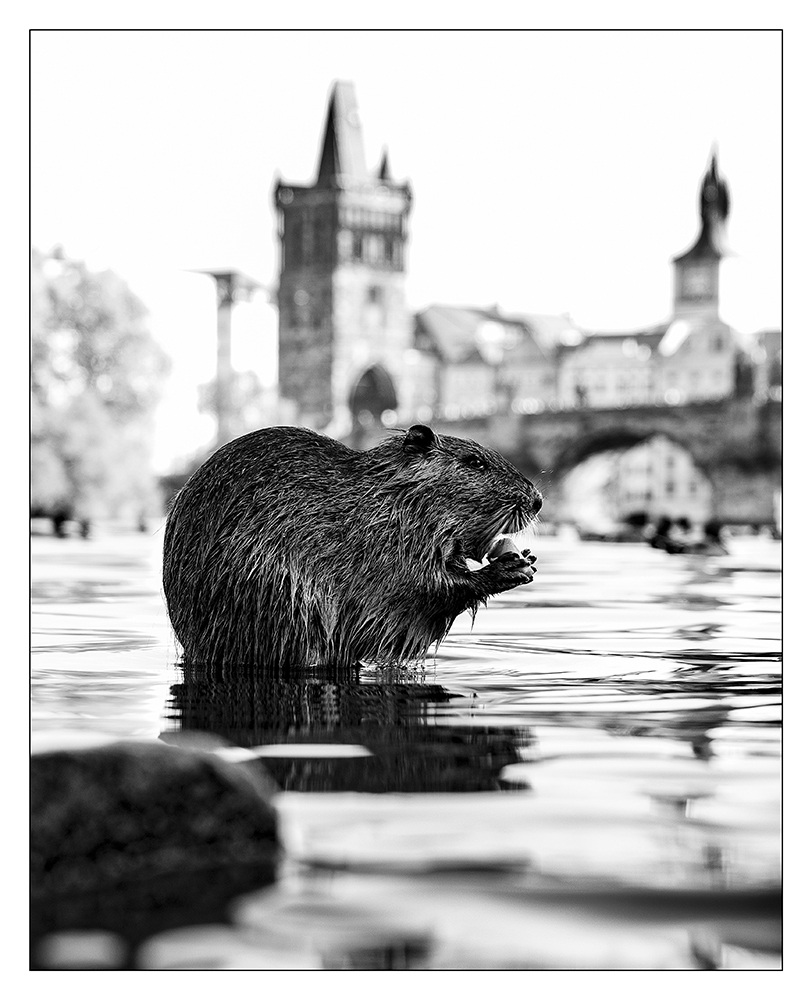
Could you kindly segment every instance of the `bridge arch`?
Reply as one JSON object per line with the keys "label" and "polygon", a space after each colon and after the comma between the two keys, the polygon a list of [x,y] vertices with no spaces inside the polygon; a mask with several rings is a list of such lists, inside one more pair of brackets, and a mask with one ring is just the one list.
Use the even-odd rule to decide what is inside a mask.
{"label": "bridge arch", "polygon": [[[712,475],[714,451],[713,415],[700,421],[686,421],[684,413],[675,413],[669,408],[642,407],[631,410],[574,410],[552,413],[524,428],[528,436],[528,451],[544,470],[543,489],[550,518],[586,517],[587,510],[597,517],[601,508],[607,516],[612,509],[615,517],[626,516],[634,503],[634,512],[645,511],[652,517],[667,512],[697,520],[707,519],[716,509],[716,489]],[[614,459],[595,464],[589,462],[602,454],[627,452],[647,443],[663,440],[675,447],[676,452],[658,445],[646,455],[616,464]]]}
{"label": "bridge arch", "polygon": [[565,409],[548,408],[531,415],[501,412],[476,419],[435,421],[437,431],[472,438],[499,451],[542,487],[547,515],[554,521],[558,486],[565,475],[590,456],[606,451],[628,449],[660,435],[686,451],[699,471],[710,481],[712,492],[712,516],[727,523],[773,523],[775,519],[775,498],[781,489],[781,445],[782,417],[781,404],[773,400],[763,404],[750,398],[728,397],[676,406],[648,405],[616,409],[579,408]]}
{"label": "bridge arch", "polygon": [[631,427],[618,424],[582,433],[560,444],[551,463],[551,472],[557,478],[561,478],[592,456],[611,451],[625,451],[658,437],[663,437],[686,451],[691,457],[698,469],[704,473],[706,470],[701,448],[697,447],[697,442],[685,434],[675,433],[673,429],[668,427],[651,427],[647,428]]}
{"label": "bridge arch", "polygon": [[662,436],[686,451],[700,470],[707,475],[718,461],[720,448],[730,422],[725,401],[708,401],[688,407],[650,406],[604,409],[577,409],[552,411],[524,417],[522,434],[528,454],[555,477],[567,472],[592,455],[607,451],[629,449],[657,436]]}
{"label": "bridge arch", "polygon": [[622,522],[632,515],[655,523],[659,517],[685,518],[694,525],[710,520],[714,508],[713,483],[696,461],[682,435],[636,430],[620,427],[607,427],[600,432],[579,437],[563,450],[549,490],[550,508],[563,521],[572,521],[589,530]]}

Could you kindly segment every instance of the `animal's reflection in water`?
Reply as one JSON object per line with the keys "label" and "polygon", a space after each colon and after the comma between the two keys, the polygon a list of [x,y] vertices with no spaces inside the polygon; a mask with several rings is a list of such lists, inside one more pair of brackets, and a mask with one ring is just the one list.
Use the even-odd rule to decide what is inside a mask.
{"label": "animal's reflection in water", "polygon": [[360,669],[312,669],[295,673],[256,667],[232,668],[197,664],[181,664],[181,681],[171,687],[167,713],[180,732],[166,732],[162,738],[172,742],[190,731],[211,734],[231,744],[244,747],[278,744],[347,744],[367,747],[372,756],[328,759],[311,757],[261,758],[269,774],[284,791],[432,792],[506,790],[524,787],[499,779],[503,766],[520,761],[519,749],[530,744],[529,731],[523,728],[448,724],[437,718],[437,710],[450,704],[456,695],[439,685],[422,682],[422,672],[390,669],[361,674]]}

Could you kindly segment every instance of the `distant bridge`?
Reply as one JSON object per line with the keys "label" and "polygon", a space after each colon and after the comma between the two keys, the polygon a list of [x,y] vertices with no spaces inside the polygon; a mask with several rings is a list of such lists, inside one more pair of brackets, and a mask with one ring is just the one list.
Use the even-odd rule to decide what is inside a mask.
{"label": "distant bridge", "polygon": [[[566,474],[592,455],[611,450],[629,448],[661,434],[686,450],[711,484],[711,516],[725,523],[772,524],[775,518],[774,495],[781,485],[782,439],[782,409],[780,401],[733,398],[679,405],[649,405],[614,408],[549,409],[532,415],[503,412],[456,420],[432,419],[431,424],[437,432],[471,438],[500,452],[537,483],[541,483],[545,499],[544,514],[547,521],[556,521],[561,515],[561,484]],[[358,448],[370,447],[390,432],[379,425],[368,429],[357,428],[347,443]],[[167,499],[174,495],[191,472],[163,477],[162,483]]]}
{"label": "distant bridge", "polygon": [[648,405],[605,409],[585,408],[546,411],[533,414],[500,413],[469,419],[432,421],[432,426],[440,432],[471,438],[504,454],[527,475],[543,482],[547,516],[554,521],[563,477],[582,461],[600,452],[631,447],[659,434],[686,449],[712,486],[712,516],[728,523],[772,523],[774,519],[774,494],[781,484],[782,438],[782,404],[774,400],[756,401],[750,398],[729,398],[680,405]]}

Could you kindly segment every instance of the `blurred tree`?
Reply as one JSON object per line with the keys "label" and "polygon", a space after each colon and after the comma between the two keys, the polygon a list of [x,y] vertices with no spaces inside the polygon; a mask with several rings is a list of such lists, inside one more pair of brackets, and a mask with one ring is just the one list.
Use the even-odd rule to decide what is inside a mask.
{"label": "blurred tree", "polygon": [[32,251],[31,288],[32,339],[31,344],[31,508],[34,515],[52,517],[58,534],[65,519],[72,518],[85,525],[102,516],[128,515],[138,519],[157,510],[156,481],[150,467],[151,417],[170,364],[166,355],[152,339],[145,326],[146,309],[121,278],[110,271],[93,273],[81,262],[67,259],[58,250],[48,255]]}

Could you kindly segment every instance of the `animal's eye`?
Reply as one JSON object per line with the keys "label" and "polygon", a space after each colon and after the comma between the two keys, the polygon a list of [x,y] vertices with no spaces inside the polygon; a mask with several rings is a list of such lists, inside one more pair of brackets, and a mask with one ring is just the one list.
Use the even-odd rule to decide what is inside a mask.
{"label": "animal's eye", "polygon": [[462,459],[463,463],[468,466],[468,467],[477,471],[483,471],[486,467],[486,462],[480,457],[476,455],[469,455]]}

